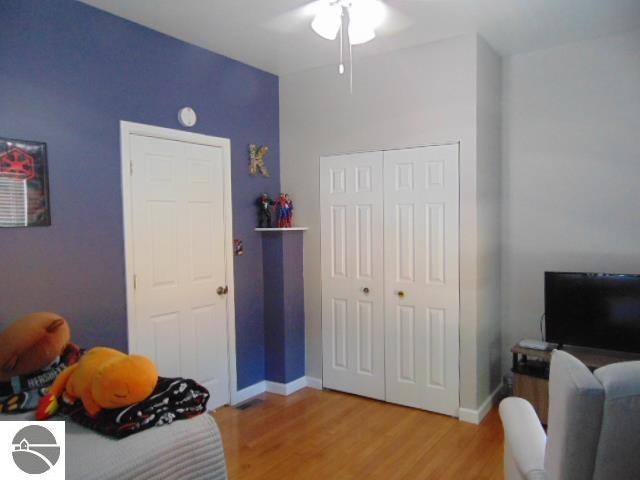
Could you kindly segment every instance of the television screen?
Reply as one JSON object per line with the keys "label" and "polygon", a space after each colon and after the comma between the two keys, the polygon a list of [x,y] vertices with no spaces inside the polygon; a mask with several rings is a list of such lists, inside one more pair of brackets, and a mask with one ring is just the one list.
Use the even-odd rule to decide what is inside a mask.
{"label": "television screen", "polygon": [[640,352],[640,275],[592,273],[545,272],[545,309],[546,341],[562,344],[632,352]]}

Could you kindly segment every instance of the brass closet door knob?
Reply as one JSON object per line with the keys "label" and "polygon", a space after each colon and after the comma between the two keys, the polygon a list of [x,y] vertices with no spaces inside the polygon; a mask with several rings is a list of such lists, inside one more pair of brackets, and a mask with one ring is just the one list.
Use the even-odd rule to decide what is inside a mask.
{"label": "brass closet door knob", "polygon": [[365,287],[361,290],[366,294],[368,294],[370,291],[371,290],[367,287]]}
{"label": "brass closet door knob", "polygon": [[405,297],[405,292],[401,290],[397,292],[397,295],[401,298]]}

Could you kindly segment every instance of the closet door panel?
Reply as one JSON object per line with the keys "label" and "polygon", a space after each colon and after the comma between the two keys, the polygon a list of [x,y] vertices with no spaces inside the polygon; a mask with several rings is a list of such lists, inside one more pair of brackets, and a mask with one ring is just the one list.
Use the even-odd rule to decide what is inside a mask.
{"label": "closet door panel", "polygon": [[322,157],[320,165],[321,174],[322,284],[323,382],[325,387],[384,400],[385,394],[383,295],[383,203],[382,152]]}
{"label": "closet door panel", "polygon": [[392,402],[457,416],[459,404],[459,273],[459,224],[458,145],[447,145],[389,151],[384,153],[385,216],[384,241],[385,261],[386,383],[386,399]]}

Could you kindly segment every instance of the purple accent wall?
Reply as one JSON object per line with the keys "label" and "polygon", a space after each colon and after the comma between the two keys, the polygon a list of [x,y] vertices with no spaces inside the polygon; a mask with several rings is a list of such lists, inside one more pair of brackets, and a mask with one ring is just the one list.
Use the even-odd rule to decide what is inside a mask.
{"label": "purple accent wall", "polygon": [[265,379],[285,384],[285,348],[284,297],[283,254],[282,233],[262,233],[263,263],[263,274],[265,289],[264,305],[265,319]]}
{"label": "purple accent wall", "polygon": [[304,235],[302,231],[282,232],[268,232],[263,234],[263,270],[265,289],[265,337],[266,359],[266,380],[287,384],[305,375],[305,326],[303,276],[303,243]]}
{"label": "purple accent wall", "polygon": [[[41,310],[57,311],[70,320],[74,341],[86,347],[100,344],[126,350],[127,340],[120,168],[119,120],[124,120],[180,129],[176,116],[179,108],[189,104],[199,114],[198,124],[192,131],[231,139],[232,149],[234,237],[245,241],[245,256],[235,258],[238,387],[242,388],[265,379],[264,298],[261,237],[253,230],[256,219],[255,198],[264,190],[275,196],[279,191],[279,144],[278,77],[172,38],[75,1],[67,0],[3,0],[0,4],[0,136],[48,142],[52,215],[52,227],[0,230],[0,328],[25,313]],[[252,178],[247,175],[247,145],[252,142],[271,146],[267,161],[271,178]]]}

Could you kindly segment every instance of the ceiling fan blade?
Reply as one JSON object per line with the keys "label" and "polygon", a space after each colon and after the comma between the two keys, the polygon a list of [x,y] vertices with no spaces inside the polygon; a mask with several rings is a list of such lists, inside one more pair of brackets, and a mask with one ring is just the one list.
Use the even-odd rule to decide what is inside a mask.
{"label": "ceiling fan blade", "polygon": [[[322,7],[330,4],[332,0],[314,0],[302,4],[289,10],[273,16],[265,20],[262,27],[277,34],[290,34],[304,31],[310,29],[311,22]],[[384,35],[391,35],[409,28],[414,24],[414,20],[408,15],[403,12],[403,6],[414,5],[417,3],[429,4],[448,3],[446,4],[454,3],[460,0],[380,0],[385,13],[383,23],[375,30]]]}
{"label": "ceiling fan blade", "polygon": [[417,3],[431,6],[439,4],[446,4],[450,5],[460,0],[383,0],[383,4],[385,8],[386,12],[385,18],[381,25],[375,30],[383,35],[391,35],[410,28],[415,22],[410,15],[403,12],[410,4],[413,8]]}
{"label": "ceiling fan blade", "polygon": [[263,25],[266,29],[283,34],[293,33],[301,30],[310,28],[310,24],[318,11],[325,5],[329,3],[328,0],[315,0],[277,15],[267,20]]}
{"label": "ceiling fan blade", "polygon": [[409,27],[413,23],[410,17],[402,12],[400,9],[388,2],[382,2],[384,14],[383,19],[379,25],[375,29],[378,34],[387,35],[393,34],[401,31]]}

